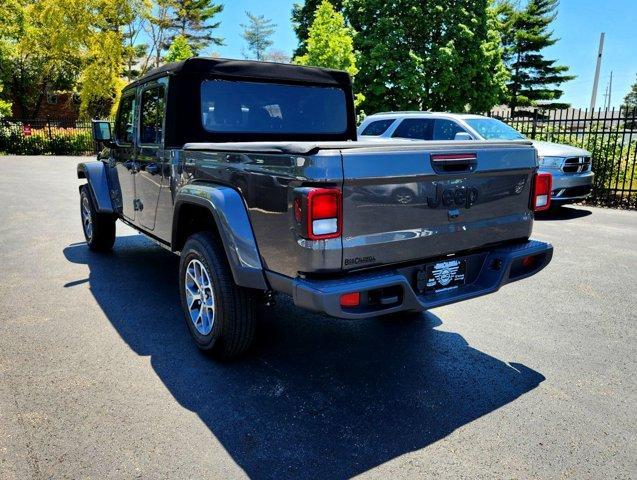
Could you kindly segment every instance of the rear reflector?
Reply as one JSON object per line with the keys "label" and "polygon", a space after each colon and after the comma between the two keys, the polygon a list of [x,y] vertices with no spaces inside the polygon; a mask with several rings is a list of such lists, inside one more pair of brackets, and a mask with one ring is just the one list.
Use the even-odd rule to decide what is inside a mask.
{"label": "rear reflector", "polygon": [[340,299],[340,303],[341,307],[355,307],[359,306],[360,302],[360,292],[353,292],[347,294],[341,295]]}
{"label": "rear reflector", "polygon": [[526,268],[528,268],[532,267],[535,263],[536,256],[528,256],[526,257],[524,257],[522,261],[522,265]]}
{"label": "rear reflector", "polygon": [[297,223],[301,223],[302,221],[302,210],[301,197],[296,197],[293,204],[294,212],[294,216]]}
{"label": "rear reflector", "polygon": [[547,210],[550,206],[552,183],[552,174],[545,172],[538,172],[535,177],[533,201],[533,211],[540,211]]}

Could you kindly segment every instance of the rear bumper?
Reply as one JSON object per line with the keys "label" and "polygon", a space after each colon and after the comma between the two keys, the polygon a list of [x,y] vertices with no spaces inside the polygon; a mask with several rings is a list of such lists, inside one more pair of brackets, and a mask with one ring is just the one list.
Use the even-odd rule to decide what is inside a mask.
{"label": "rear bumper", "polygon": [[[341,278],[328,280],[300,278],[286,280],[275,274],[267,275],[274,289],[283,291],[292,295],[295,305],[310,310],[326,313],[334,317],[350,319],[364,318],[404,311],[421,311],[473,298],[495,292],[503,285],[531,276],[543,269],[552,259],[553,245],[533,240],[485,250],[456,258],[464,258],[475,273],[470,279],[467,275],[467,285],[456,289],[435,293],[425,293],[417,289],[415,278],[416,274],[425,264],[386,269],[379,271],[347,275]],[[340,295],[352,292],[361,292],[361,298],[368,297],[382,300],[370,306],[351,308],[340,307]],[[534,263],[528,268],[522,265],[522,259],[533,255]]]}

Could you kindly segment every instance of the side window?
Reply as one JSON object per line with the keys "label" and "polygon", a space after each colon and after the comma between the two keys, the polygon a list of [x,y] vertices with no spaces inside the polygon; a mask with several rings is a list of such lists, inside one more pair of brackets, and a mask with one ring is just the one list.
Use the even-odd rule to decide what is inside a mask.
{"label": "side window", "polygon": [[140,144],[161,144],[163,139],[163,123],[165,107],[164,85],[159,85],[142,91],[141,98],[140,129]]}
{"label": "side window", "polygon": [[434,119],[404,119],[393,133],[393,137],[427,140],[432,140],[433,136],[434,124]]}
{"label": "side window", "polygon": [[115,127],[115,137],[118,143],[125,144],[133,144],[135,99],[135,94],[125,96],[121,99]]}
{"label": "side window", "polygon": [[455,122],[450,120],[444,119],[437,119],[435,123],[433,139],[436,140],[454,140],[456,133],[463,132],[467,132]]}
{"label": "side window", "polygon": [[389,127],[394,121],[394,119],[389,119],[385,120],[381,120],[373,121],[366,126],[360,135],[373,136],[379,136],[383,134]]}

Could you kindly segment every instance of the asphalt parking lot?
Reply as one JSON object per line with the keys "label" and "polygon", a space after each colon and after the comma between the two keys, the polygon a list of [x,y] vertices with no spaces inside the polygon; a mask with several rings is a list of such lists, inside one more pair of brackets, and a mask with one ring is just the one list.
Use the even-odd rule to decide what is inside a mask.
{"label": "asphalt parking lot", "polygon": [[120,224],[113,255],[91,254],[83,244],[75,169],[78,158],[6,157],[0,161],[0,479],[124,478],[379,478],[476,478],[637,479],[637,213],[571,206],[535,222],[535,237],[555,244],[554,262],[534,278],[505,287],[496,294],[447,307],[407,320],[341,321],[305,312],[283,300],[262,315],[258,343],[248,359],[220,365],[200,355],[191,342],[179,309],[176,277],[178,258]]}

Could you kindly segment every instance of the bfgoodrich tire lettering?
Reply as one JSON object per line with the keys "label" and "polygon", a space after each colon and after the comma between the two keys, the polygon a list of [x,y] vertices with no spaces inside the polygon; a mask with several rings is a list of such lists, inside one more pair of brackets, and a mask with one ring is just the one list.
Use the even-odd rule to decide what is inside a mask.
{"label": "bfgoodrich tire lettering", "polygon": [[[227,359],[242,355],[254,341],[256,322],[254,294],[250,290],[239,287],[235,284],[222,247],[210,232],[200,232],[189,237],[181,252],[179,275],[180,297],[186,323],[195,342],[200,349],[216,358]],[[207,285],[206,277],[210,280],[210,285]]]}
{"label": "bfgoodrich tire lettering", "polygon": [[90,250],[105,252],[111,250],[115,241],[116,226],[115,225],[116,220],[115,216],[109,214],[97,213],[88,185],[82,185],[80,193],[80,210],[84,235],[88,246]]}

